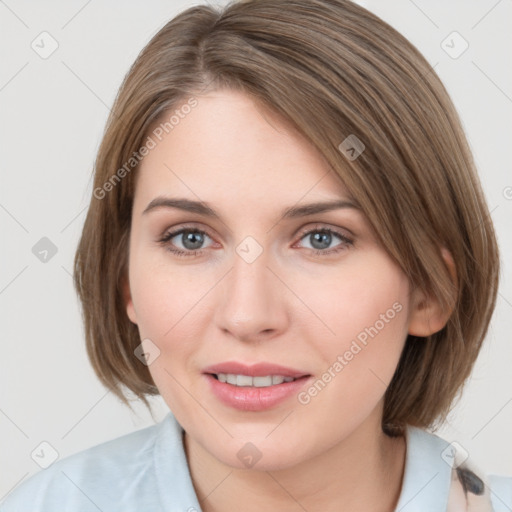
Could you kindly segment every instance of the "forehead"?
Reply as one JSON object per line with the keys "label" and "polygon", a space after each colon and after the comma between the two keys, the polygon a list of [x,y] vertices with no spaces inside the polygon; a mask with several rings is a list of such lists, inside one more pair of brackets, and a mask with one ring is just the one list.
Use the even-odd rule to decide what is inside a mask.
{"label": "forehead", "polygon": [[[317,149],[301,135],[284,119],[255,101],[244,93],[235,91],[217,90],[196,98],[197,105],[175,119],[179,121],[158,139],[153,136],[156,145],[144,158],[139,168],[136,193],[136,207],[141,208],[156,196],[165,194],[202,200],[220,205],[232,205],[245,210],[254,203],[261,208],[277,204],[295,204],[303,198],[308,201],[350,197],[337,174],[333,171]],[[172,112],[162,118],[164,123],[170,116]]]}

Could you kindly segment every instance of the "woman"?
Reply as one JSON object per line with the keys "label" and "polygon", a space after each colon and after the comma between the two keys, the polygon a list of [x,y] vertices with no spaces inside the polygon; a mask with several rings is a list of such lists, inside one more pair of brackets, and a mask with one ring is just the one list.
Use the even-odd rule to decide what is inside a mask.
{"label": "woman", "polygon": [[99,379],[127,403],[126,389],[145,401],[147,395],[161,394],[172,412],[162,423],[64,458],[13,491],[0,510],[145,510],[229,511],[234,510],[383,510],[506,510],[512,506],[512,478],[483,475],[471,466],[463,449],[425,431],[444,420],[456,395],[468,377],[486,333],[496,299],[499,265],[496,239],[466,139],[451,100],[432,68],[411,44],[378,17],[346,0],[252,0],[235,2],[220,10],[205,6],[190,8],[169,22],[142,51],[120,87],[97,157],[93,195],[75,260],[75,282],[83,307],[88,352]]}

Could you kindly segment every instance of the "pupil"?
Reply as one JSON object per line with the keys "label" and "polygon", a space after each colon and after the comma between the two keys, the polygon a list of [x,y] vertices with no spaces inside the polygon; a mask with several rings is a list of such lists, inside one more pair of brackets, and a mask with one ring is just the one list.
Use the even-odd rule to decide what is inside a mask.
{"label": "pupil", "polygon": [[[327,248],[330,244],[331,240],[331,234],[327,232],[319,232],[312,235],[312,246],[316,248],[317,249],[323,249]],[[319,246],[316,245],[319,244]]]}
{"label": "pupil", "polygon": [[188,249],[192,250],[200,248],[203,242],[203,236],[201,233],[193,232],[183,232],[184,239],[183,237],[184,246]]}

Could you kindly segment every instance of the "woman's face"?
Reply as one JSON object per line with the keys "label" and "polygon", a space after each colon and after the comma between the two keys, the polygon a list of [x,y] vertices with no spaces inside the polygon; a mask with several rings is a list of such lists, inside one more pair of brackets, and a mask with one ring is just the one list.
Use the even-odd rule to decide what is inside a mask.
{"label": "woman's face", "polygon": [[[325,452],[361,429],[375,433],[380,427],[384,392],[393,375],[407,335],[411,307],[408,280],[381,247],[360,209],[354,204],[337,175],[313,147],[273,115],[258,108],[248,96],[237,92],[217,91],[197,98],[197,105],[170,130],[143,159],[137,182],[130,239],[128,315],[138,326],[144,350],[149,354],[149,370],[158,390],[189,436],[218,460],[235,467],[250,467],[259,458],[257,468],[270,469],[284,468]],[[305,205],[341,202],[339,207],[304,209]]]}

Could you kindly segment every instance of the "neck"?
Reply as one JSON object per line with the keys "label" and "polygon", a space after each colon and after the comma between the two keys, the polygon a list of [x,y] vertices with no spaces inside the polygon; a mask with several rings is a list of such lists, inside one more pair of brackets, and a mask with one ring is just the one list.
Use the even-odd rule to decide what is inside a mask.
{"label": "neck", "polygon": [[242,509],[246,512],[266,510],[322,512],[340,511],[355,512],[371,510],[377,512],[390,512],[394,510],[400,494],[405,463],[405,439],[401,437],[391,438],[382,432],[380,420],[366,422],[329,450],[291,467],[270,471],[237,469],[222,463],[185,433],[184,442],[192,480],[203,512],[217,512]]}

